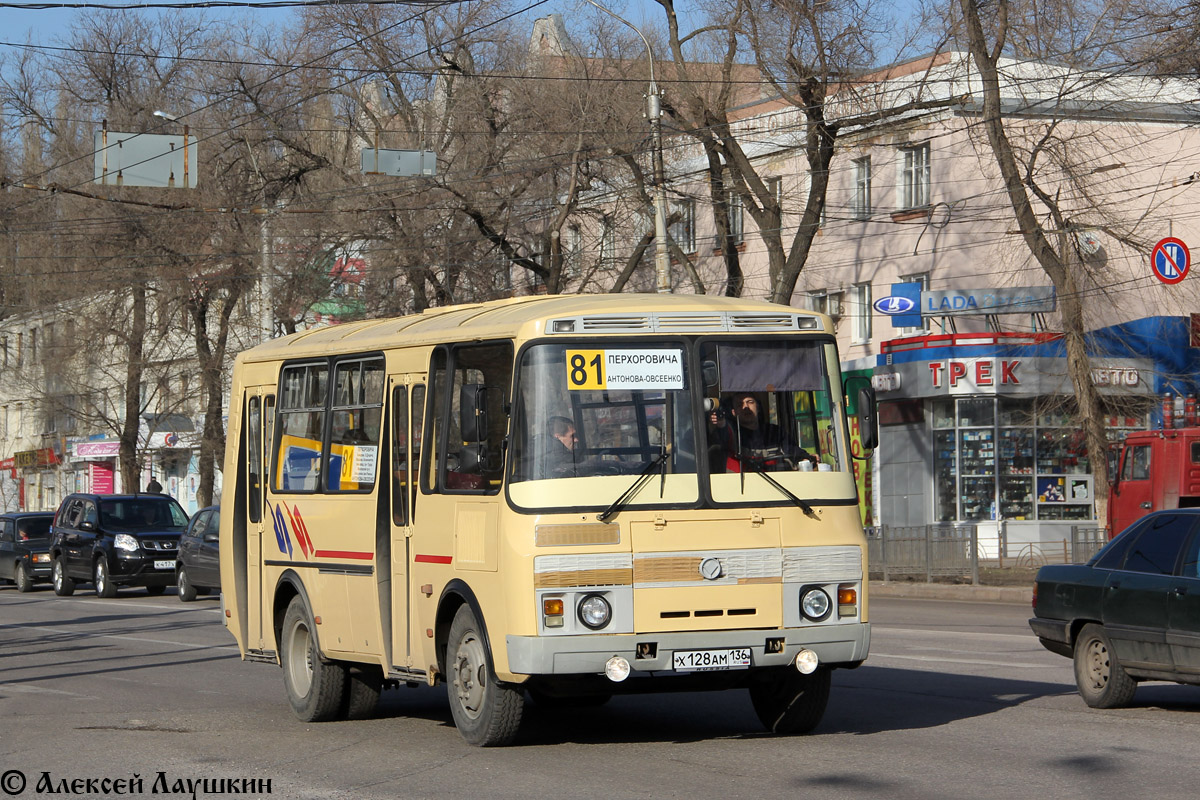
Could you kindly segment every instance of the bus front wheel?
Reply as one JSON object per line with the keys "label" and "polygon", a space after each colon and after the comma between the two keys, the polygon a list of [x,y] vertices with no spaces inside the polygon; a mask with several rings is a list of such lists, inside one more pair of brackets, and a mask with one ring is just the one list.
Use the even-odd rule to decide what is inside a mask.
{"label": "bus front wheel", "polygon": [[456,727],[467,742],[479,746],[500,746],[508,744],[515,738],[523,714],[524,696],[520,689],[500,684],[494,677],[481,627],[469,606],[463,605],[457,611],[450,628],[445,659],[449,702]]}
{"label": "bus front wheel", "polygon": [[810,675],[804,675],[789,666],[773,668],[758,675],[750,685],[749,692],[754,709],[763,725],[772,733],[783,735],[808,733],[818,725],[823,716],[829,698],[831,682],[831,669],[820,667]]}
{"label": "bus front wheel", "polygon": [[337,717],[341,708],[346,678],[346,669],[340,662],[322,660],[319,653],[312,615],[303,599],[298,595],[291,600],[284,617],[280,653],[288,699],[297,717],[306,722],[328,721]]}

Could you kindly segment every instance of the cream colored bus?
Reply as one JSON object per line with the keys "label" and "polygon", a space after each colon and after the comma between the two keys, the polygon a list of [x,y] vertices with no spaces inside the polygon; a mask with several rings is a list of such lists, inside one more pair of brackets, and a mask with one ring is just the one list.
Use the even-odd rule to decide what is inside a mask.
{"label": "cream colored bus", "polygon": [[505,745],[516,735],[525,703],[601,703],[616,693],[745,687],[763,725],[778,733],[810,731],[820,720],[829,696],[831,669],[858,666],[868,655],[866,543],[857,506],[846,400],[856,398],[862,453],[877,439],[873,393],[843,386],[830,320],[818,314],[755,301],[693,296],[621,294],[521,298],[312,330],[263,344],[238,356],[233,378],[220,531],[224,619],[246,660],[280,664],[292,709],[305,722],[370,715],[384,686],[445,682],[454,723],[473,745]]}

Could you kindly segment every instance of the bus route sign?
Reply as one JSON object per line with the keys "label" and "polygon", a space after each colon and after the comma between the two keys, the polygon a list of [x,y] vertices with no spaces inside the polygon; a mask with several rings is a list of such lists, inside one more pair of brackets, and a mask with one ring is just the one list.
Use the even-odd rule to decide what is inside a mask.
{"label": "bus route sign", "polygon": [[1190,252],[1186,244],[1178,238],[1168,237],[1158,242],[1153,249],[1150,261],[1152,270],[1156,278],[1166,284],[1177,284],[1185,278],[1190,268]]}
{"label": "bus route sign", "polygon": [[683,353],[676,349],[623,349],[566,350],[568,388],[573,391],[619,390],[683,390]]}

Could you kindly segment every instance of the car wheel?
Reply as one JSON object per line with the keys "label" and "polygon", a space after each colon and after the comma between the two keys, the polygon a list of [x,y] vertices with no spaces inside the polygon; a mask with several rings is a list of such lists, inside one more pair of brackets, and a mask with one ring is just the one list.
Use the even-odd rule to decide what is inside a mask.
{"label": "car wheel", "polygon": [[358,665],[347,670],[345,693],[342,712],[339,716],[351,720],[369,719],[374,715],[381,694],[383,679],[382,670],[378,667],[367,665]]}
{"label": "car wheel", "polygon": [[512,742],[519,728],[524,708],[524,694],[520,689],[501,684],[494,678],[481,626],[469,606],[463,605],[458,609],[450,628],[445,658],[449,702],[456,727],[467,742],[479,746],[502,746]]}
{"label": "car wheel", "polygon": [[285,614],[281,639],[282,645],[280,654],[288,698],[294,712],[303,722],[327,721],[336,718],[341,710],[346,679],[346,667],[339,662],[323,660],[320,655],[312,616],[304,600],[298,596],[293,598]]}
{"label": "car wheel", "polygon": [[831,682],[831,669],[820,667],[810,675],[801,674],[792,666],[772,668],[757,675],[749,687],[750,698],[755,711],[763,725],[773,733],[782,735],[801,734],[811,732],[821,721],[829,698]]}
{"label": "car wheel", "polygon": [[116,596],[117,590],[116,586],[111,580],[106,556],[100,556],[96,561],[94,565],[93,582],[96,596],[102,598],[111,598]]}
{"label": "car wheel", "polygon": [[178,570],[177,578],[178,596],[181,602],[191,602],[195,600],[197,596],[197,592],[196,588],[191,582],[185,567],[181,565]]}
{"label": "car wheel", "polygon": [[1127,705],[1132,699],[1136,690],[1136,683],[1122,667],[1102,626],[1089,623],[1081,630],[1076,642],[1074,653],[1074,670],[1078,690],[1087,705],[1094,708],[1117,708]]}
{"label": "car wheel", "polygon": [[152,596],[159,596],[165,593],[166,586],[162,585],[151,585],[145,587],[147,593]]}
{"label": "car wheel", "polygon": [[33,577],[26,563],[22,562],[17,565],[15,573],[15,581],[18,591],[23,593],[32,591],[34,584]]}
{"label": "car wheel", "polygon": [[66,574],[65,565],[61,555],[55,561],[53,566],[52,575],[53,585],[54,591],[57,596],[70,596],[74,593],[75,587],[75,581]]}

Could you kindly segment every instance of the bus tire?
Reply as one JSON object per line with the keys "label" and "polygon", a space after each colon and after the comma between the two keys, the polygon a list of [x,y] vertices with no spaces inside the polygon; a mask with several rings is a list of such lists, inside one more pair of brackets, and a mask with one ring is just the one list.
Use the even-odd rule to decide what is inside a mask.
{"label": "bus tire", "polygon": [[829,698],[831,682],[831,669],[820,667],[810,675],[802,675],[791,666],[774,668],[759,674],[750,685],[749,691],[754,710],[767,730],[778,735],[801,734],[811,732],[821,721]]}
{"label": "bus tire", "polygon": [[342,713],[339,715],[348,720],[359,720],[368,719],[374,716],[381,694],[383,679],[382,670],[378,667],[367,665],[360,665],[348,668],[346,678]]}
{"label": "bus tire", "polygon": [[53,586],[55,594],[60,597],[71,596],[75,590],[75,581],[67,575],[63,556],[60,555],[55,559],[52,574]]}
{"label": "bus tire", "polygon": [[511,743],[518,732],[524,707],[524,694],[521,689],[501,684],[495,679],[482,629],[470,607],[464,603],[457,611],[450,627],[445,658],[449,702],[456,727],[467,742],[477,746],[502,746]]}
{"label": "bus tire", "polygon": [[296,596],[291,600],[284,617],[281,640],[280,657],[288,699],[297,717],[306,722],[328,721],[337,717],[341,708],[346,679],[346,668],[341,662],[323,660],[320,655],[312,615],[302,597]]}

